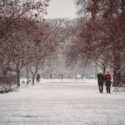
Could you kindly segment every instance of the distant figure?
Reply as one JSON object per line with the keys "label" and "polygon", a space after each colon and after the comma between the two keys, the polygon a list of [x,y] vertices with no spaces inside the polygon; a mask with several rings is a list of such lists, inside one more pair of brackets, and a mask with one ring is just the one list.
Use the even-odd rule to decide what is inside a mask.
{"label": "distant figure", "polygon": [[70,75],[68,75],[68,79],[70,79]]}
{"label": "distant figure", "polygon": [[50,79],[52,79],[52,74],[50,74]]}
{"label": "distant figure", "polygon": [[99,92],[102,93],[103,93],[103,88],[104,80],[104,76],[101,72],[97,74],[98,82]]}
{"label": "distant figure", "polygon": [[111,75],[108,71],[105,76],[105,81],[106,89],[107,93],[112,93],[110,92],[111,86]]}
{"label": "distant figure", "polygon": [[61,73],[60,77],[62,82],[63,82],[63,75]]}
{"label": "distant figure", "polygon": [[40,82],[40,74],[37,74],[36,81],[39,82]]}

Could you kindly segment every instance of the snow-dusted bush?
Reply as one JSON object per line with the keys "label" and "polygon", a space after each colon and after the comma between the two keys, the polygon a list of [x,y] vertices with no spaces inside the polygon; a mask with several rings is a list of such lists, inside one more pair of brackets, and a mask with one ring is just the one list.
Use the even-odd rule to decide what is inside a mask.
{"label": "snow-dusted bush", "polygon": [[10,84],[12,85],[6,84],[1,84],[0,87],[0,93],[8,93],[8,92],[16,90],[16,86],[13,84],[14,85]]}

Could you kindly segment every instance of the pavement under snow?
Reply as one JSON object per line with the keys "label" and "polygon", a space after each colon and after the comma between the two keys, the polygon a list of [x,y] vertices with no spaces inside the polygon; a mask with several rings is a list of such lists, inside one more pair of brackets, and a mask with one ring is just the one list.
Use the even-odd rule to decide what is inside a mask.
{"label": "pavement under snow", "polygon": [[23,86],[22,88],[17,91],[12,92],[5,94],[0,94],[0,125],[125,125],[125,93],[123,92],[113,92],[110,94],[106,94],[105,90],[103,94],[99,94],[96,80],[85,80],[77,81],[73,80],[75,81],[62,81],[64,82],[56,81],[58,82],[52,81],[42,81],[41,83],[37,83],[35,86],[31,86],[31,85],[27,87]]}

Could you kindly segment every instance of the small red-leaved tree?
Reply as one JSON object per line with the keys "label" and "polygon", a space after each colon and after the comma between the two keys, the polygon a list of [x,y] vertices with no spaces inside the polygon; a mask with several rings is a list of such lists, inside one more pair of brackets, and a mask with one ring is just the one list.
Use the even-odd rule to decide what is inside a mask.
{"label": "small red-leaved tree", "polygon": [[48,58],[46,57],[51,56],[51,55],[56,49],[57,45],[57,41],[56,40],[54,36],[53,38],[53,33],[48,24],[45,21],[41,22],[34,27],[30,28],[32,29],[27,30],[28,33],[30,31],[29,37],[30,39],[30,43],[29,50],[27,56],[30,61],[29,63],[29,60],[26,66],[28,72],[28,69],[32,75],[32,84],[34,84],[34,82],[37,72],[43,67],[46,62]]}

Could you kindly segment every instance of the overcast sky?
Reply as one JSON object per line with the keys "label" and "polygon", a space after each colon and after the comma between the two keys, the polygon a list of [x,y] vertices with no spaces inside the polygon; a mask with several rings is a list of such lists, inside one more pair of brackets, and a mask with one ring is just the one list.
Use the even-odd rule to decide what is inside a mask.
{"label": "overcast sky", "polygon": [[47,18],[68,18],[66,17],[71,18],[75,18],[76,16],[76,10],[77,12],[76,7],[74,3],[74,0],[51,0],[49,4],[49,6],[47,10],[48,11],[48,15],[44,16]]}

